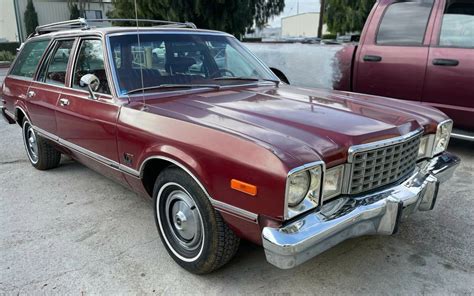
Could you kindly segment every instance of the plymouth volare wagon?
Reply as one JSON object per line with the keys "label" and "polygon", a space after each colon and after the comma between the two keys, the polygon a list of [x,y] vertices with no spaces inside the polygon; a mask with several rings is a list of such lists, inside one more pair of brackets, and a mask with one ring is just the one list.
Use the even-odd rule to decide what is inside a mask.
{"label": "plymouth volare wagon", "polygon": [[280,268],[292,268],[351,237],[373,234],[391,235],[397,231],[400,221],[412,213],[431,210],[435,205],[439,184],[451,176],[460,159],[446,151],[453,122],[438,110],[392,99],[346,92],[291,87],[280,82],[271,71],[233,37],[225,33],[198,29],[188,23],[168,23],[153,27],[92,27],[83,19],[39,27],[22,46],[6,77],[0,93],[3,104],[1,111],[7,122],[21,125],[27,155],[33,167],[43,171],[60,165],[61,154],[67,155],[139,193],[153,199],[156,224],[164,245],[173,259],[184,268],[195,273],[211,272],[227,263],[236,253],[241,238],[263,245],[268,262]]}

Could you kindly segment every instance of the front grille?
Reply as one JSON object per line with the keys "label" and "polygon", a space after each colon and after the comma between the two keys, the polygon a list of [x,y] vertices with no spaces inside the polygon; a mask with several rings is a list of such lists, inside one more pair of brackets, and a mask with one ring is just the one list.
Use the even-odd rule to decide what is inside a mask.
{"label": "front grille", "polygon": [[371,190],[397,181],[401,179],[413,171],[416,165],[421,136],[422,135],[418,134],[402,142],[388,146],[379,148],[375,148],[371,150],[364,149],[364,151],[354,153],[352,159],[352,172],[350,180],[349,191],[350,194],[357,194]]}

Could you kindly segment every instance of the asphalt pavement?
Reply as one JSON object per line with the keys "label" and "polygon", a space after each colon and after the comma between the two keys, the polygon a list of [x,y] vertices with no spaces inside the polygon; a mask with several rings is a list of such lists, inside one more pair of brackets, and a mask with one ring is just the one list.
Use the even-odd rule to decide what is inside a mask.
{"label": "asphalt pavement", "polygon": [[448,294],[471,295],[474,290],[474,235],[473,202],[474,182],[474,143],[452,140],[449,150],[462,157],[462,163],[451,180],[441,187],[437,204],[433,211],[420,213],[410,218],[401,226],[400,233],[393,236],[363,237],[347,241],[292,270],[280,270],[267,263],[262,248],[244,241],[237,255],[227,266],[212,274],[203,276],[193,275],[180,268],[168,255],[159,238],[154,222],[151,202],[133,193],[89,169],[69,159],[63,159],[60,168],[42,172],[34,169],[27,160],[18,125],[8,125],[1,120],[0,127],[0,249],[0,294],[146,294],[342,294],[388,294],[397,295],[430,294],[444,295]]}

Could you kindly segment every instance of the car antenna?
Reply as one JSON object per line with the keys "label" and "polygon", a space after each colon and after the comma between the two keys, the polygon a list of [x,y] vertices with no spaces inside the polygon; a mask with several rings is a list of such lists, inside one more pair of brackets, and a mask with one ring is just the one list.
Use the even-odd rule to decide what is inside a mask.
{"label": "car antenna", "polygon": [[[145,95],[145,91],[143,73],[143,63],[141,63],[141,58],[139,63],[140,69],[141,86],[142,92],[142,101],[143,105],[142,107],[142,111],[146,111],[148,109],[146,105]],[[137,0],[134,0],[135,12],[135,16],[137,32],[137,38],[138,46],[139,50],[141,50],[141,46],[139,30],[138,10],[137,5]],[[145,58],[145,55],[143,55],[143,58]]]}

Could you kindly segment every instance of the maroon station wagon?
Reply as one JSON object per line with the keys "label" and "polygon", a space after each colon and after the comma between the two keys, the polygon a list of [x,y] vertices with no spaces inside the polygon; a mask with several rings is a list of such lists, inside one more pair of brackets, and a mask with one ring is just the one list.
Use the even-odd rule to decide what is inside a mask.
{"label": "maroon station wagon", "polygon": [[3,117],[10,123],[17,123],[21,126],[27,154],[32,166],[42,171],[58,167],[63,153],[141,194],[153,199],[156,224],[163,243],[170,255],[179,265],[194,273],[209,273],[227,263],[236,253],[241,238],[263,245],[268,262],[284,270],[294,267],[351,237],[373,234],[391,235],[397,231],[400,221],[414,212],[432,210],[435,204],[440,183],[449,179],[460,159],[446,151],[453,122],[438,110],[413,103],[347,92],[296,88],[281,83],[271,71],[233,37],[225,33],[197,29],[190,24],[170,23],[156,27],[119,27],[93,28],[83,19],[40,27],[23,45],[4,82],[1,91]]}

